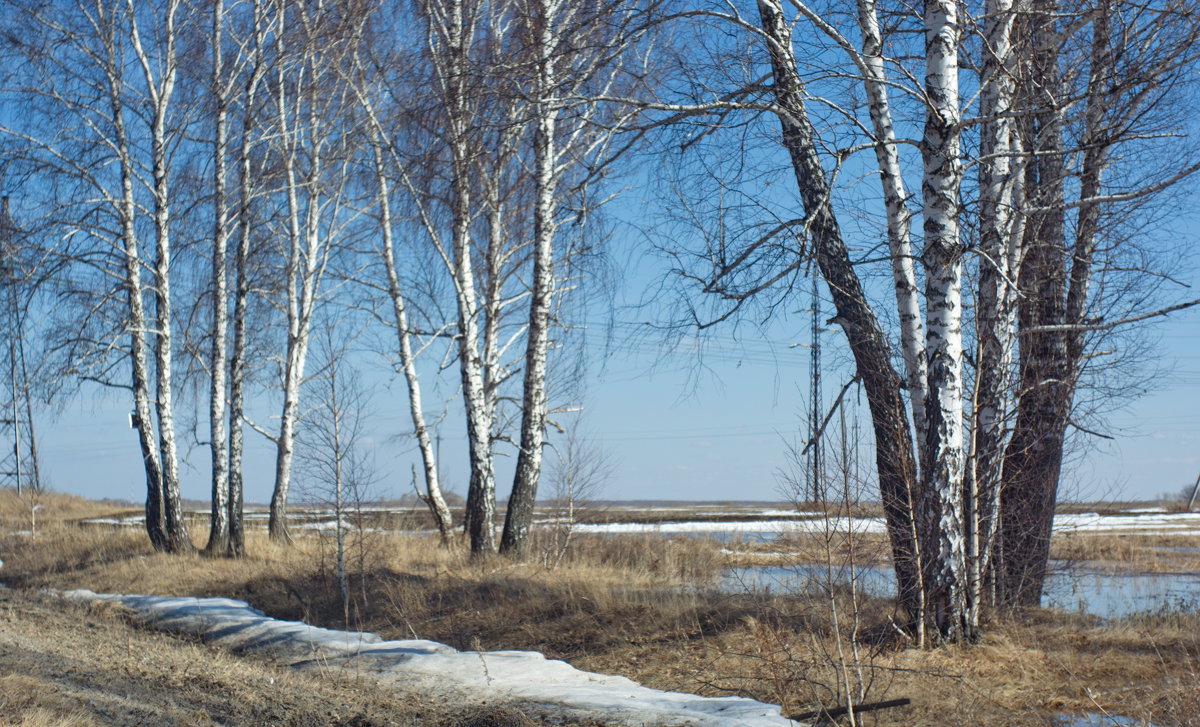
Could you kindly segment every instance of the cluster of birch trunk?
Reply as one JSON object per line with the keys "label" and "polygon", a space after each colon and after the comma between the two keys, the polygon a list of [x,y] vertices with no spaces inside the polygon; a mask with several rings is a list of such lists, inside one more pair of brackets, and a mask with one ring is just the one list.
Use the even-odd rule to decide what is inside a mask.
{"label": "cluster of birch trunk", "polygon": [[[313,331],[364,319],[389,332],[383,353],[405,385],[413,435],[422,463],[425,500],[444,540],[455,527],[442,491],[418,362],[423,354],[458,370],[470,465],[465,524],[472,552],[525,553],[552,412],[548,370],[558,343],[559,313],[603,234],[590,218],[601,204],[617,138],[635,111],[596,101],[636,80],[647,22],[637,4],[595,7],[555,0],[390,3],[256,0],[162,1],[78,0],[53,7],[9,2],[10,99],[22,110],[4,123],[12,159],[27,175],[26,195],[41,195],[43,260],[60,271],[44,297],[72,302],[48,323],[59,378],[128,390],[145,471],[147,531],[156,549],[179,551],[194,548],[180,505],[178,391],[207,402],[207,433],[189,432],[211,453],[212,517],[206,552],[238,556],[245,549],[243,461],[247,427],[270,440],[277,452],[268,531],[274,540],[290,541],[287,511],[297,445],[312,382],[331,362],[309,362]],[[507,441],[516,448],[516,467],[501,537],[496,506],[496,444]],[[269,425],[249,416],[252,397],[273,402]]]}
{"label": "cluster of birch trunk", "polygon": [[[866,397],[873,423],[876,466],[902,608],[918,643],[976,639],[985,613],[1039,604],[1047,572],[1050,539],[1068,435],[1089,413],[1077,400],[1120,352],[1110,346],[1123,327],[1200,303],[1175,293],[1174,304],[1154,306],[1159,288],[1148,248],[1172,246],[1139,238],[1133,228],[1162,211],[1152,200],[1198,170],[1186,117],[1168,89],[1183,94],[1196,70],[1196,6],[1190,3],[1068,2],[1064,0],[928,0],[914,7],[868,0],[819,7],[799,0],[759,0],[754,11],[731,4],[687,11],[710,25],[745,34],[770,61],[766,77],[747,77],[743,89],[704,88],[690,99],[661,101],[654,107],[674,117],[731,119],[737,113],[769,111],[778,118],[777,141],[789,158],[802,216],[784,223],[795,235],[790,245],[775,234],[709,245],[693,254],[693,274],[718,303],[691,313],[704,323],[722,320],[754,300],[787,298],[802,268],[815,264],[824,280]],[[843,218],[862,216],[853,206],[839,205],[839,193],[871,184],[881,219],[867,255],[852,255],[862,236],[844,232]],[[871,299],[871,263],[885,265],[895,292],[892,302]]]}
{"label": "cluster of birch trunk", "polygon": [[[314,376],[329,362],[309,362],[313,334],[352,319],[386,332],[385,356],[404,385],[426,502],[444,540],[455,527],[443,494],[431,431],[426,360],[455,372],[470,467],[463,527],[473,553],[526,552],[554,403],[552,370],[574,294],[589,285],[586,261],[605,240],[598,216],[620,174],[636,180],[631,149],[699,162],[713,146],[789,168],[788,213],[741,239],[667,245],[691,303],[697,284],[712,308],[694,303],[693,320],[704,328],[762,300],[786,301],[811,265],[824,280],[872,417],[878,487],[892,547],[900,603],[921,643],[975,638],[988,610],[1037,604],[1045,577],[1054,509],[1069,432],[1083,428],[1079,392],[1118,352],[1104,348],[1123,327],[1170,311],[1169,278],[1155,275],[1155,246],[1141,230],[1166,195],[1198,169],[1181,102],[1194,80],[1199,7],[1191,0],[1004,0],[846,3],[517,0],[418,0],[400,4],[360,0],[75,0],[49,5],[6,1],[5,180],[19,179],[39,222],[38,259],[45,268],[45,336],[57,379],[127,391],[146,476],[148,534],[156,549],[193,549],[180,502],[178,395],[207,404],[206,432],[192,434],[211,453],[212,509],[207,551],[237,557],[245,550],[243,459],[247,427],[273,442],[276,456],[269,534],[286,543],[295,450]],[[507,511],[499,523],[496,457],[505,445],[517,454]],[[275,408],[268,424],[252,421],[253,399]],[[734,172],[713,182],[722,194],[746,184]]]}

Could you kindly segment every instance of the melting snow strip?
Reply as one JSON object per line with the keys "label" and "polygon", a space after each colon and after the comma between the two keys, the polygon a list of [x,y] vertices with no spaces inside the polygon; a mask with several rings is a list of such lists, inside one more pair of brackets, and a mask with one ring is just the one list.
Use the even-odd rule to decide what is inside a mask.
{"label": "melting snow strip", "polygon": [[428,691],[452,692],[475,701],[512,700],[541,705],[555,711],[602,720],[607,724],[646,727],[715,727],[719,725],[742,725],[746,727],[795,727],[798,723],[783,717],[778,706],[740,697],[709,697],[650,689],[623,677],[596,674],[575,669],[563,661],[549,660],[539,652],[513,651],[480,652],[462,651],[428,640],[383,641],[377,634],[324,629],[301,622],[272,619],[243,601],[231,599],[100,594],[87,590],[62,591],[63,598],[80,602],[97,600],[121,603],[155,626],[200,635],[205,641],[225,648],[260,653],[298,668],[326,668],[336,664],[372,674],[382,683]]}

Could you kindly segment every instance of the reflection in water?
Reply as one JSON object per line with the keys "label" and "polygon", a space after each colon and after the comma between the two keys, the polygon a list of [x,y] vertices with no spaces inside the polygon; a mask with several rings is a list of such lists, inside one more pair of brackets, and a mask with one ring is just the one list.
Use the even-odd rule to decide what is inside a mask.
{"label": "reflection in water", "polygon": [[[1107,618],[1118,618],[1135,613],[1151,611],[1196,610],[1200,606],[1200,574],[1170,574],[1150,573],[1116,574],[1085,570],[1057,572],[1048,577],[1043,605],[1066,611],[1079,611]],[[789,567],[763,567],[731,569],[725,572],[720,586],[726,591],[767,590],[778,592],[819,592],[829,585],[847,588],[852,578],[860,591],[869,596],[894,596],[893,574],[890,568],[877,566],[856,567],[853,572],[848,568],[835,568],[831,573],[821,566],[804,565]]]}

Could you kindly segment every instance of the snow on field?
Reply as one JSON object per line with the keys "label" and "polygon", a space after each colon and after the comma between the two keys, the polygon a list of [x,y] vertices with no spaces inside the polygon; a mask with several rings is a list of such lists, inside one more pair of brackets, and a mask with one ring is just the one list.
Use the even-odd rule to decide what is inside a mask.
{"label": "snow on field", "polygon": [[144,522],[144,516],[138,515],[124,518],[108,518],[104,517],[88,518],[80,521],[81,524],[94,525],[112,525],[128,527],[137,526],[142,526]]}
{"label": "snow on field", "polygon": [[[724,521],[699,520],[676,522],[644,522],[580,523],[573,526],[574,532],[602,534],[782,534],[853,530],[860,533],[884,533],[885,529],[883,518],[833,518],[827,521],[818,513],[794,511],[783,509],[767,509],[757,513],[757,517],[769,518],[790,515],[793,519],[753,519],[755,514],[735,513],[752,519]],[[1142,534],[1200,535],[1200,513],[1167,513],[1157,508],[1140,508],[1113,515],[1090,513],[1058,514],[1054,526],[1056,533],[1083,533],[1109,531],[1135,531]],[[88,524],[102,524],[126,526],[142,526],[143,520],[141,514],[122,518],[93,518],[81,521]],[[294,527],[321,531],[334,531],[334,521],[322,519],[308,522],[298,521]],[[562,518],[538,518],[538,525],[566,524]],[[267,513],[247,513],[247,519],[265,518]],[[402,531],[408,534],[425,534],[432,531]],[[323,514],[323,510],[303,514],[310,516]]]}
{"label": "snow on field", "polygon": [[809,520],[757,520],[735,521],[705,521],[650,523],[617,523],[579,524],[573,527],[578,533],[618,533],[625,534],[640,533],[663,534],[708,533],[790,533],[823,532],[827,529],[841,531],[851,528],[856,532],[885,532],[882,518],[831,518],[828,522],[821,517]]}
{"label": "snow on field", "polygon": [[[719,522],[707,521],[657,523],[616,523],[575,525],[575,531],[583,533],[640,533],[663,534],[708,533],[803,533],[852,530],[861,533],[885,533],[885,525],[882,518],[834,518],[827,521],[819,517],[805,520],[754,520]],[[1145,534],[1200,534],[1200,513],[1165,513],[1160,511],[1140,511],[1136,514],[1104,515],[1096,513],[1062,514],[1056,516],[1054,526],[1056,533],[1073,533],[1115,531],[1134,531]]]}
{"label": "snow on field", "polygon": [[536,704],[550,714],[568,713],[573,717],[599,720],[606,724],[653,727],[740,725],[747,727],[781,727],[798,724],[781,716],[780,707],[740,697],[713,698],[646,688],[626,678],[584,672],[535,652],[509,651],[487,652],[460,651],[436,642],[421,640],[384,641],[376,634],[330,630],[302,623],[269,618],[243,601],[220,598],[189,598],[102,594],[79,589],[60,594],[79,603],[100,600],[123,604],[157,627],[199,635],[207,641],[226,648],[257,652],[298,668],[328,669],[332,665],[342,665],[399,687],[452,696],[472,702],[510,700]]}
{"label": "snow on field", "polygon": [[1055,517],[1055,531],[1060,533],[1081,532],[1093,532],[1115,530],[1125,530],[1165,532],[1180,532],[1176,529],[1185,529],[1181,534],[1200,528],[1200,513],[1165,513],[1158,511],[1156,515],[1150,513],[1131,515],[1102,515],[1095,513],[1061,514]]}

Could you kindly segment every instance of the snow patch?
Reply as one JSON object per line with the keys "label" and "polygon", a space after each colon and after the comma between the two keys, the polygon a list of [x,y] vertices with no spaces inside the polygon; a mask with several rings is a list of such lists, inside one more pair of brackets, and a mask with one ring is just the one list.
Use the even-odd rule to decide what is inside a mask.
{"label": "snow patch", "polygon": [[782,716],[780,707],[741,697],[708,697],[650,689],[623,677],[585,672],[536,652],[512,651],[482,652],[462,651],[428,640],[383,640],[376,634],[325,629],[303,623],[270,618],[242,601],[232,599],[99,594],[86,590],[63,591],[62,597],[82,603],[97,600],[120,603],[159,627],[201,635],[206,641],[231,649],[260,652],[298,668],[326,669],[334,663],[371,673],[383,683],[461,695],[464,689],[471,690],[470,699],[513,699],[601,720],[606,724],[666,727],[736,725],[747,727],[784,727],[798,724]]}

